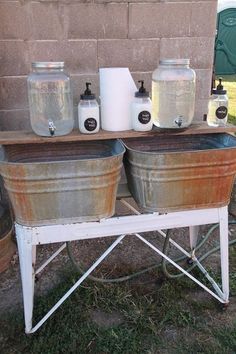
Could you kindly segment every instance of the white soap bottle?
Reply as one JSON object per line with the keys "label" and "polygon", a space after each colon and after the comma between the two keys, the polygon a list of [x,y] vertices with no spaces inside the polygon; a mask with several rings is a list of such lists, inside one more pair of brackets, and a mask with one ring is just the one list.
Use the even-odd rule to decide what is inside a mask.
{"label": "white soap bottle", "polygon": [[153,124],[151,116],[151,112],[152,106],[151,100],[149,96],[149,92],[147,92],[144,86],[144,82],[145,81],[141,80],[137,82],[141,83],[141,85],[139,89],[140,90],[135,93],[135,98],[133,102],[131,104],[131,112],[132,128],[136,131],[150,131],[152,128]]}
{"label": "white soap bottle", "polygon": [[209,101],[208,108],[207,122],[209,126],[216,127],[222,126],[226,126],[228,117],[228,99],[227,92],[224,88],[222,84],[222,79],[219,79],[219,83],[217,87],[217,88],[212,90],[212,95]]}
{"label": "white soap bottle", "polygon": [[80,96],[81,98],[78,107],[78,117],[79,129],[81,133],[87,134],[91,134],[96,133],[98,132],[100,128],[99,115],[99,106],[96,100],[95,96],[91,91],[89,87],[92,83],[86,82],[86,89],[82,95]]}

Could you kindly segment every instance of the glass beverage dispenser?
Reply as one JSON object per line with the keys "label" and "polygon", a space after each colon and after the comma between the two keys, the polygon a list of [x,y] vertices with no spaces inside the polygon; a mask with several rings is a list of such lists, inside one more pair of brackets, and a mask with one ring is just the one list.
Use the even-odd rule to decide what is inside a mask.
{"label": "glass beverage dispenser", "polygon": [[56,136],[65,135],[71,132],[74,126],[73,107],[71,89],[69,76],[64,73],[64,62],[34,62],[32,65],[32,72],[29,76],[27,81],[28,83],[28,92],[30,115],[31,127],[36,134],[42,136]]}
{"label": "glass beverage dispenser", "polygon": [[190,59],[167,59],[160,61],[159,66],[153,73],[152,78],[152,113],[153,123],[160,128],[173,129],[186,128],[191,124],[194,115],[195,97],[195,86],[196,76],[194,71],[189,67]]}

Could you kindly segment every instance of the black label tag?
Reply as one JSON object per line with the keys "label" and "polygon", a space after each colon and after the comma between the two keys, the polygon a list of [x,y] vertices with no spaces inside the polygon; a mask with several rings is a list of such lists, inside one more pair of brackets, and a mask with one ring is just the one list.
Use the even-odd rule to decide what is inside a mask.
{"label": "black label tag", "polygon": [[150,112],[146,111],[143,111],[139,113],[138,118],[139,122],[143,124],[147,124],[149,123],[151,119],[151,115]]}
{"label": "black label tag", "polygon": [[95,130],[97,127],[97,123],[96,119],[92,118],[87,118],[84,122],[84,126],[86,130],[91,131]]}
{"label": "black label tag", "polygon": [[216,116],[218,119],[222,119],[226,118],[228,111],[227,107],[223,106],[221,106],[217,108],[216,112]]}

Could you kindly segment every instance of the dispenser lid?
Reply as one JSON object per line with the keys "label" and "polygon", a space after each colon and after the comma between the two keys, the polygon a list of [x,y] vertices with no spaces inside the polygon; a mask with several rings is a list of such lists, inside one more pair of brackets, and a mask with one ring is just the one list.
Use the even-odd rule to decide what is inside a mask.
{"label": "dispenser lid", "polygon": [[53,69],[59,68],[57,69],[61,68],[64,68],[64,62],[32,62],[32,68],[55,68]]}
{"label": "dispenser lid", "polygon": [[227,90],[224,90],[224,88],[222,84],[222,78],[219,78],[219,84],[218,84],[216,89],[215,87],[212,91],[213,94],[220,95],[225,95],[227,92]]}
{"label": "dispenser lid", "polygon": [[135,97],[141,97],[139,98],[145,97],[149,97],[149,92],[147,91],[146,90],[144,86],[144,82],[143,80],[139,80],[138,83],[141,83],[139,90],[140,91],[135,92]]}
{"label": "dispenser lid", "polygon": [[159,64],[162,65],[189,65],[190,63],[190,59],[185,58],[183,59],[179,59],[175,58],[177,59],[163,59],[159,61]]}
{"label": "dispenser lid", "polygon": [[90,82],[86,82],[86,91],[85,89],[84,94],[80,94],[82,95],[80,96],[82,100],[91,100],[95,99],[95,94],[92,93],[89,87],[91,84]]}

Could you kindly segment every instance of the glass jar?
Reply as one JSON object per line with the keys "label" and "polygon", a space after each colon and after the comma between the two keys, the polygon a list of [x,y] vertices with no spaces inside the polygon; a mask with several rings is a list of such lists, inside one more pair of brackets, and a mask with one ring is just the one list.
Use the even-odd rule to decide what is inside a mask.
{"label": "glass jar", "polygon": [[34,62],[32,65],[32,72],[29,76],[27,81],[28,85],[28,92],[30,115],[31,127],[36,134],[42,136],[56,136],[65,135],[71,132],[74,126],[73,107],[70,80],[69,76],[64,73],[64,62]]}
{"label": "glass jar", "polygon": [[149,95],[149,93],[144,86],[144,81],[142,80],[137,81],[141,84],[138,91],[136,92],[135,93],[135,97],[132,103],[131,104],[131,114],[132,128],[136,131],[149,131],[151,130],[153,125],[151,117],[151,106],[152,104]]}
{"label": "glass jar", "polygon": [[228,98],[227,94],[223,95],[213,94],[210,99],[209,101],[208,108],[207,122],[209,126],[217,127],[222,126],[222,127],[226,126],[228,117]]}
{"label": "glass jar", "polygon": [[99,106],[96,100],[95,94],[92,93],[89,87],[92,83],[86,82],[86,89],[82,95],[81,93],[80,99],[81,97],[78,107],[78,117],[79,129],[81,133],[88,134],[96,133],[98,132],[100,128],[99,115]]}
{"label": "glass jar", "polygon": [[159,61],[159,67],[153,72],[152,79],[152,113],[153,123],[160,128],[173,129],[186,128],[191,124],[194,115],[195,97],[196,73],[189,67],[190,59],[167,59]]}
{"label": "glass jar", "polygon": [[219,79],[219,83],[217,87],[212,90],[212,95],[209,101],[208,108],[207,122],[209,126],[217,127],[220,126],[226,126],[228,117],[228,99],[227,92],[224,88],[222,84],[222,79]]}

